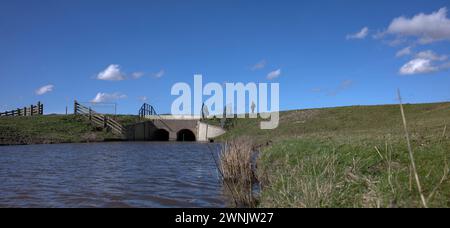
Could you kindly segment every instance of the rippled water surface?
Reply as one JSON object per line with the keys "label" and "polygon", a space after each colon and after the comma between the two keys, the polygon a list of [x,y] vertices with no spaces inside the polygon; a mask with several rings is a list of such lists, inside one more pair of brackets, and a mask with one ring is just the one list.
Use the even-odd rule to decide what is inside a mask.
{"label": "rippled water surface", "polygon": [[212,154],[216,155],[218,150],[211,152],[209,148],[213,150],[217,149],[217,145],[181,143],[145,143],[129,142],[123,143],[75,144],[45,145],[13,146],[0,147],[0,207],[224,207],[225,203],[217,169]]}

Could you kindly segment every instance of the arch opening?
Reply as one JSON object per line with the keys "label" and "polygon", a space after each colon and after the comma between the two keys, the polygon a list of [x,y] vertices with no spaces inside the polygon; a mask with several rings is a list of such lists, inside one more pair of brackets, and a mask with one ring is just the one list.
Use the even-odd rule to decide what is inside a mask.
{"label": "arch opening", "polygon": [[169,132],[167,130],[163,129],[159,129],[155,131],[154,134],[153,140],[156,141],[169,141]]}
{"label": "arch opening", "polygon": [[191,130],[187,129],[182,129],[184,130],[180,130],[177,134],[177,141],[196,141],[196,137],[194,133]]}

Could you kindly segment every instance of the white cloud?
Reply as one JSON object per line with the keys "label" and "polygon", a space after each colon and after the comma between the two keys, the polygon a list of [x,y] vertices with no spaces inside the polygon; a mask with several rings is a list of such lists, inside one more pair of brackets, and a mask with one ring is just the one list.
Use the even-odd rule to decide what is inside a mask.
{"label": "white cloud", "polygon": [[97,79],[99,80],[118,81],[123,80],[125,79],[125,75],[121,72],[120,67],[119,65],[115,64],[110,64],[106,69],[99,73],[98,72]]}
{"label": "white cloud", "polygon": [[52,91],[53,91],[54,87],[54,85],[49,84],[51,85],[46,85],[41,87],[35,91],[36,95],[43,95]]}
{"label": "white cloud", "polygon": [[127,97],[126,95],[119,93],[107,94],[109,93],[100,93],[102,92],[98,93],[97,94],[95,98],[91,100],[91,102],[96,103],[105,102],[109,102],[114,101],[119,99],[123,99]]}
{"label": "white cloud", "polygon": [[445,61],[448,57],[445,55],[438,55],[432,51],[430,50],[426,50],[428,51],[423,51],[416,54],[416,58],[429,59],[427,60],[436,61]]}
{"label": "white cloud", "polygon": [[271,72],[267,75],[267,79],[270,80],[277,78],[281,75],[281,69],[279,69]]}
{"label": "white cloud", "polygon": [[[446,63],[442,64],[443,61],[447,60],[449,56],[443,55],[439,55],[430,50],[426,50],[415,54],[415,58],[404,65],[400,68],[399,73],[403,75],[425,74],[426,73],[436,72],[442,70],[448,69],[450,63]],[[436,63],[440,61],[441,63]]]}
{"label": "white cloud", "polygon": [[410,61],[401,67],[399,73],[403,75],[410,75],[428,73],[434,72],[438,70],[438,68],[432,65],[432,61],[429,59],[417,58]]}
{"label": "white cloud", "polygon": [[263,69],[266,65],[267,64],[266,60],[261,60],[261,61],[252,66],[251,69],[253,71]]}
{"label": "white cloud", "polygon": [[348,40],[353,39],[362,39],[366,38],[367,34],[368,36],[369,31],[368,27],[365,27],[363,28],[358,32],[354,34],[350,34],[346,36],[347,41]]}
{"label": "white cloud", "polygon": [[134,79],[138,79],[142,77],[142,75],[143,77],[145,73],[143,72],[133,72],[131,75],[132,78]]}
{"label": "white cloud", "polygon": [[160,78],[164,76],[165,72],[165,71],[166,70],[162,69],[158,72],[153,74],[154,77],[156,78]]}
{"label": "white cloud", "polygon": [[406,47],[400,50],[396,53],[396,57],[401,57],[409,55],[413,54],[412,53],[412,49],[409,45],[408,47]]}
{"label": "white cloud", "polygon": [[439,55],[431,50],[422,51],[414,54],[412,47],[418,44],[424,45],[434,42],[446,40],[450,40],[450,20],[447,16],[447,9],[445,7],[429,14],[419,13],[412,17],[407,17],[403,16],[393,19],[387,30],[378,33],[374,38],[377,39],[386,38],[385,42],[392,46],[397,46],[400,44],[409,44],[409,46],[402,49],[396,53],[396,58],[415,54],[413,58],[399,69],[399,73],[403,75],[424,74],[448,69],[450,62],[446,63],[441,63],[449,58],[447,55]]}
{"label": "white cloud", "polygon": [[396,18],[392,21],[387,30],[387,33],[393,34],[401,36],[408,36],[417,37],[420,43],[424,44],[442,40],[450,40],[450,21],[447,17],[447,8],[444,7],[435,12],[428,14],[420,13],[411,18],[401,17]]}

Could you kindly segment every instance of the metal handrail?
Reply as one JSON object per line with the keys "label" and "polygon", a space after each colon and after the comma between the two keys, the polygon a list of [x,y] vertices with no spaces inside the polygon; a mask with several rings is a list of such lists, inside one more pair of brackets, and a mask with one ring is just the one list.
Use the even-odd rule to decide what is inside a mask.
{"label": "metal handrail", "polygon": [[[172,131],[172,130],[168,124],[166,123],[165,122],[162,118],[156,111],[152,105],[145,103],[140,107],[139,114],[140,118],[145,118],[146,115],[149,115],[158,117],[157,121],[158,120],[164,124],[168,129]],[[153,119],[152,121],[154,121]]]}

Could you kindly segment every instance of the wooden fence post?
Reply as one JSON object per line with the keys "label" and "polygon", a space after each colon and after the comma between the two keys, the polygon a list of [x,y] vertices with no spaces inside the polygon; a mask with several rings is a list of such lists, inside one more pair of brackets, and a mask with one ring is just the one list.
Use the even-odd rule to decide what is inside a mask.
{"label": "wooden fence post", "polygon": [[38,105],[38,113],[39,115],[43,115],[43,105],[39,100]]}
{"label": "wooden fence post", "polygon": [[74,100],[74,115],[77,115],[77,102],[78,101]]}
{"label": "wooden fence post", "polygon": [[105,115],[103,119],[104,123],[104,128],[107,128],[108,124],[108,120],[106,116]]}

